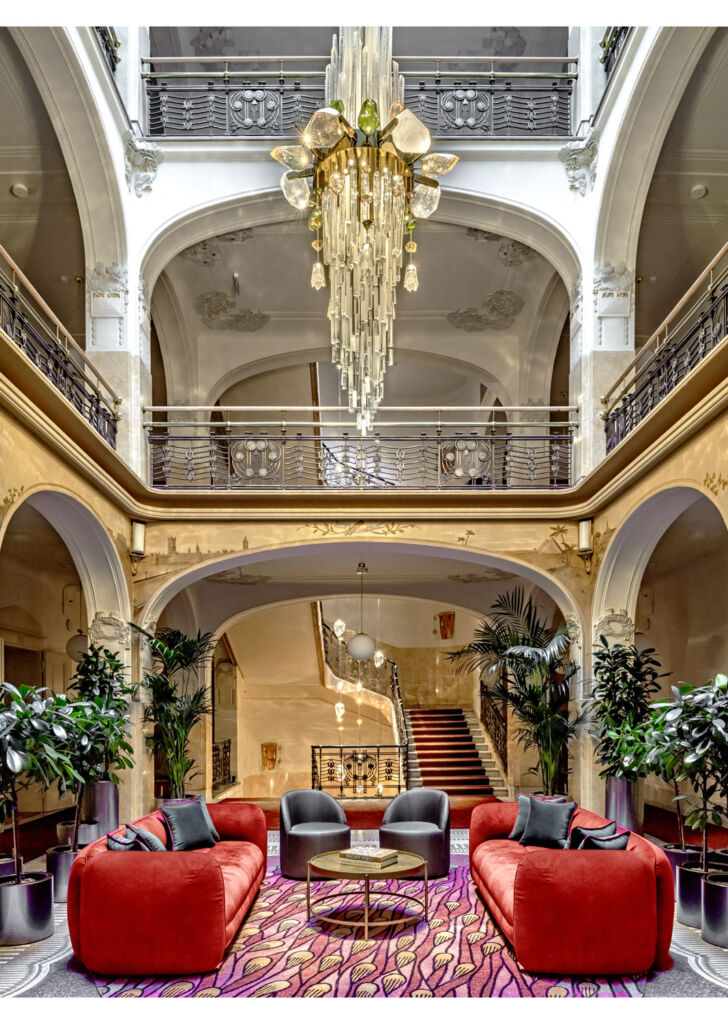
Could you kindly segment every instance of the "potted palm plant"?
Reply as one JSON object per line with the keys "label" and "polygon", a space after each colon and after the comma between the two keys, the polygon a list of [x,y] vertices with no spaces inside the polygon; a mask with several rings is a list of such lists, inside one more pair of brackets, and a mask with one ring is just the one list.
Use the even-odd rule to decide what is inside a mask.
{"label": "potted palm plant", "polygon": [[23,872],[18,822],[18,794],[23,787],[31,783],[38,783],[47,787],[57,780],[71,781],[72,769],[66,753],[68,734],[66,728],[68,710],[65,702],[56,695],[44,696],[45,691],[23,685],[17,687],[0,682],[0,822],[10,817],[12,824],[14,869],[11,875],[0,878],[0,946],[17,945],[38,941],[52,934],[54,930],[53,907],[53,878],[46,872]]}
{"label": "potted palm plant", "polygon": [[720,788],[722,766],[721,762],[728,740],[728,677],[719,674],[713,682],[701,687],[694,687],[687,684],[672,688],[673,700],[657,702],[655,706],[660,712],[655,728],[664,746],[668,746],[682,760],[678,778],[688,780],[696,792],[697,802],[685,817],[686,824],[702,833],[701,857],[683,862],[677,869],[677,919],[690,927],[702,927],[703,881],[710,867],[710,854],[708,844],[708,825],[722,823],[721,808],[713,801]]}
{"label": "potted palm plant", "polygon": [[576,666],[565,658],[570,641],[564,627],[553,630],[539,615],[537,607],[530,596],[526,599],[521,587],[499,596],[494,603],[488,620],[484,620],[476,630],[474,642],[448,656],[457,663],[457,671],[479,671],[498,677],[489,689],[490,697],[503,709],[509,708],[517,725],[515,735],[524,748],[536,750],[538,765],[529,771],[540,776],[543,792],[550,796],[560,787],[565,788],[566,774],[565,764],[569,746],[584,718],[583,713],[569,717],[568,705],[571,680],[576,672]]}
{"label": "potted palm plant", "polygon": [[46,852],[46,868],[54,877],[54,902],[66,902],[71,867],[80,850],[97,836],[92,835],[82,842],[81,829],[82,809],[86,787],[96,784],[107,769],[106,754],[110,748],[114,750],[114,765],[119,768],[132,766],[131,760],[125,755],[133,750],[127,740],[128,716],[121,714],[119,707],[99,695],[92,700],[68,702],[64,721],[67,735],[65,750],[72,778],[70,782],[64,777],[58,779],[60,793],[70,790],[75,797],[73,827],[68,841],[50,848]]}
{"label": "potted palm plant", "polygon": [[[83,822],[97,822],[99,835],[119,827],[118,771],[133,764],[127,755],[133,753],[126,739],[127,728],[117,729],[110,723],[105,739],[99,747],[100,769],[96,771],[94,780],[86,783],[82,816]],[[71,687],[81,701],[102,702],[107,712],[127,723],[128,700],[134,697],[137,688],[127,684],[124,677],[124,665],[115,652],[92,644],[79,662]]]}
{"label": "potted palm plant", "polygon": [[172,799],[185,799],[186,785],[198,773],[194,772],[195,762],[190,750],[190,737],[192,730],[212,712],[205,683],[201,676],[206,662],[211,658],[215,644],[211,633],[199,633],[195,636],[188,636],[176,629],[162,628],[154,635],[136,626],[132,626],[147,640],[153,669],[144,676],[142,683],[149,697],[149,703],[145,706],[144,719],[155,728],[148,742],[154,753],[164,758]]}
{"label": "potted palm plant", "polygon": [[599,644],[594,653],[594,682],[588,707],[599,741],[596,752],[598,763],[603,766],[600,776],[606,779],[606,815],[640,835],[643,831],[644,803],[641,782],[651,770],[644,760],[645,744],[644,727],[650,718],[651,711],[650,700],[659,689],[660,664],[653,656],[656,652],[651,648],[640,651],[633,645],[616,644],[610,647],[605,637],[600,635]]}

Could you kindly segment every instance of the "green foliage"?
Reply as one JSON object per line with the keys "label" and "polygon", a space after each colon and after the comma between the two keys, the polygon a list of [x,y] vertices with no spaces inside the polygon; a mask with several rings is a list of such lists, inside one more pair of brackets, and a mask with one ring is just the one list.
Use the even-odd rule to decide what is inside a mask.
{"label": "green foliage", "polygon": [[599,742],[596,753],[598,763],[604,766],[601,777],[623,778],[631,782],[648,774],[651,769],[646,763],[647,744],[644,726],[651,714],[650,699],[660,688],[656,680],[666,674],[656,671],[662,666],[653,656],[656,652],[650,648],[640,652],[635,645],[616,644],[610,648],[605,637],[599,636],[600,646],[594,651],[594,671],[595,677],[589,709],[594,719]]}
{"label": "green foliage", "polygon": [[16,687],[8,683],[0,683],[0,823],[10,816],[13,823],[16,881],[20,883],[20,860],[17,823],[17,808],[18,792],[31,783],[37,783],[47,788],[56,781],[61,785],[73,785],[76,775],[68,754],[69,733],[69,703],[66,698],[44,690],[24,685]]}
{"label": "green foliage", "polygon": [[152,671],[145,675],[142,684],[147,691],[151,702],[145,706],[145,721],[154,725],[154,734],[147,739],[155,753],[162,753],[166,759],[172,797],[183,797],[195,763],[190,751],[189,737],[194,727],[212,712],[204,682],[200,682],[200,674],[205,664],[212,656],[215,644],[211,633],[199,633],[192,638],[175,629],[162,628],[154,636],[133,624],[133,628],[146,638],[152,659]]}
{"label": "green foliage", "polygon": [[531,771],[540,775],[545,794],[552,794],[557,786],[560,770],[569,746],[585,717],[581,713],[570,718],[568,710],[570,683],[578,668],[566,660],[569,638],[564,628],[552,629],[539,616],[537,607],[531,597],[525,598],[521,587],[496,598],[488,620],[484,620],[476,630],[474,642],[448,656],[457,663],[457,671],[478,671],[498,677],[489,692],[494,701],[503,709],[510,707],[517,725],[515,736],[525,749],[536,749],[539,765]]}
{"label": "green foliage", "polygon": [[118,784],[117,771],[132,766],[132,762],[128,756],[133,750],[127,739],[129,729],[128,700],[134,696],[136,688],[128,685],[123,677],[124,667],[116,653],[92,644],[80,660],[70,688],[77,693],[81,701],[88,702],[96,710],[89,713],[89,731],[87,735],[101,767],[94,766],[91,779],[91,762],[85,784],[106,780]]}
{"label": "green foliage", "polygon": [[698,794],[698,806],[690,810],[685,817],[686,824],[703,832],[702,869],[707,870],[708,843],[707,827],[710,823],[720,825],[724,815],[714,800],[717,795],[726,795],[728,768],[728,677],[720,674],[711,682],[699,688],[685,684],[672,688],[673,700],[657,702],[654,706],[657,711],[650,733],[651,752],[647,761],[658,769],[669,765],[677,774],[677,781],[688,780]]}

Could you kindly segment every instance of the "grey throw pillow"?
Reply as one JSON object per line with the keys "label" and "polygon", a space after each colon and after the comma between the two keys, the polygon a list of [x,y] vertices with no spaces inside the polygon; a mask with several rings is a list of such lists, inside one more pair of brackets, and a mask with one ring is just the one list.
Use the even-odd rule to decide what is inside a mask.
{"label": "grey throw pillow", "polygon": [[627,831],[619,834],[607,837],[602,837],[592,834],[587,834],[584,839],[579,849],[586,850],[626,850],[630,838],[631,832]]}
{"label": "grey throw pillow", "polygon": [[216,841],[208,823],[209,813],[206,817],[206,807],[198,799],[191,801],[169,802],[160,808],[165,821],[170,840],[171,849],[175,851],[199,849],[214,846]]}
{"label": "grey throw pillow", "polygon": [[572,802],[557,803],[544,801],[531,797],[530,802],[530,809],[524,832],[519,841],[522,845],[556,848],[565,848],[568,842],[569,828],[571,818],[576,808],[576,803]]}

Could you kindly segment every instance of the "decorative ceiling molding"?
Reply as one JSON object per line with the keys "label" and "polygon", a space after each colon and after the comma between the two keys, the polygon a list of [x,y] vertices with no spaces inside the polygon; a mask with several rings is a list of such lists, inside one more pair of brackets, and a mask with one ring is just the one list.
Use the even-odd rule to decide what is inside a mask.
{"label": "decorative ceiling molding", "polygon": [[499,242],[498,259],[507,267],[518,266],[527,261],[533,259],[539,255],[536,251],[526,244],[498,234],[472,227],[468,227],[466,231],[468,236],[473,238],[478,242]]}
{"label": "decorative ceiling molding", "polygon": [[486,296],[480,309],[470,308],[463,311],[458,310],[448,314],[446,318],[453,327],[471,333],[489,330],[497,331],[506,329],[511,326],[524,307],[524,301],[517,293],[507,290],[498,290]]}
{"label": "decorative ceiling molding", "polygon": [[269,322],[270,318],[267,314],[249,309],[239,309],[227,293],[217,290],[211,290],[197,296],[194,301],[194,309],[201,317],[203,323],[206,327],[216,330],[228,330],[246,332],[253,332],[259,330]]}
{"label": "decorative ceiling molding", "polygon": [[162,156],[159,146],[155,143],[137,138],[130,130],[123,134],[126,183],[129,189],[140,199],[144,193],[150,193],[157,174],[158,165],[162,160]]}
{"label": "decorative ceiling molding", "polygon": [[219,242],[241,244],[249,240],[253,235],[253,229],[247,227],[224,233],[197,243],[181,251],[179,257],[202,266],[208,266],[217,262],[223,254]]}

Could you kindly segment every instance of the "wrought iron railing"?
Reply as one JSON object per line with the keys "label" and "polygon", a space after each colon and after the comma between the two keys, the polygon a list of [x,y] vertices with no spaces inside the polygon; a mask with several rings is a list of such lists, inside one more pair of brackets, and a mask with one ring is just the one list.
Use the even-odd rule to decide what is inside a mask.
{"label": "wrought iron railing", "polygon": [[481,678],[480,687],[480,716],[482,724],[493,744],[495,751],[502,763],[504,770],[507,770],[508,762],[507,727],[507,719],[494,701],[484,681]]}
{"label": "wrought iron railing", "polygon": [[388,698],[392,702],[397,737],[402,741],[406,736],[406,728],[403,703],[399,681],[397,663],[386,657],[378,667],[373,659],[363,662],[350,658],[345,642],[335,635],[328,623],[322,622],[322,635],[325,660],[332,672],[339,678],[355,684],[361,683],[364,688]]}
{"label": "wrought iron railing", "polygon": [[600,60],[603,64],[607,79],[610,78],[616,64],[622,51],[623,47],[631,28],[622,26],[623,27],[608,27],[603,38],[600,43],[602,54]]}
{"label": "wrought iron railing", "polygon": [[[300,134],[315,110],[324,105],[324,69],[329,57],[195,57],[143,58],[142,75],[147,91],[147,136],[285,138]],[[405,81],[405,100],[437,139],[548,137],[571,136],[571,99],[577,59],[523,57],[461,58],[396,57]],[[525,70],[546,65],[548,70]]]}
{"label": "wrought iron railing", "polygon": [[227,739],[219,742],[212,743],[212,786],[213,790],[232,783],[231,764],[231,740]]}
{"label": "wrought iron railing", "polygon": [[329,746],[312,746],[312,788],[322,790],[340,798],[365,798],[392,797],[407,788],[407,745],[333,745]]}
{"label": "wrought iron railing", "polygon": [[[243,420],[201,424],[177,420],[186,411],[181,407],[148,407],[146,413],[174,411],[176,423],[146,421],[149,456],[149,479],[152,486],[159,489],[284,490],[330,489],[361,490],[457,490],[556,489],[570,486],[574,421],[492,422],[494,414],[518,413],[518,409],[478,409],[479,421],[443,421],[439,410],[419,408],[428,414],[428,422],[384,422],[369,436],[358,435],[345,424],[318,422],[304,432],[295,429],[304,424],[286,419],[262,424]],[[241,411],[254,415],[260,408],[216,410],[226,416]],[[528,409],[529,415],[552,412],[551,408]],[[574,407],[558,407],[563,413]],[[386,415],[398,411],[390,406]]]}
{"label": "wrought iron railing", "polygon": [[611,452],[694,368],[720,344],[726,341],[728,316],[728,245],[727,243],[635,357],[604,397],[607,452]]}
{"label": "wrought iron railing", "polygon": [[84,352],[37,292],[4,249],[0,245],[0,327],[5,333],[106,441],[115,448],[117,428],[117,410],[121,401],[104,379],[95,369]]}
{"label": "wrought iron railing", "polygon": [[119,50],[120,46],[120,42],[113,27],[95,27],[94,30],[111,73],[114,74],[120,61]]}

